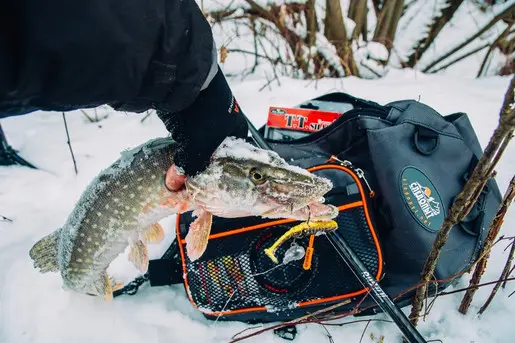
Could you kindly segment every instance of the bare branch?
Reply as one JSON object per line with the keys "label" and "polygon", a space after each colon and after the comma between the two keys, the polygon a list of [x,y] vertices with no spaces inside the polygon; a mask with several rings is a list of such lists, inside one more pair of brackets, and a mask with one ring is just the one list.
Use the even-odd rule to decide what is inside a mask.
{"label": "bare branch", "polygon": [[492,245],[499,232],[506,213],[515,195],[515,176],[507,190],[501,205],[489,228],[488,233],[480,253],[480,255],[484,255],[476,266],[474,273],[470,281],[471,288],[466,292],[459,307],[459,312],[465,314],[466,314],[471,303],[474,295],[477,289],[473,287],[479,284],[486,267]]}
{"label": "bare branch", "polygon": [[73,162],[74,166],[75,174],[78,174],[78,172],[76,163],[72,147],[71,145],[69,133],[66,120],[65,113],[66,112],[62,112],[63,118],[64,123],[67,137],[67,143],[69,147]]}
{"label": "bare branch", "polygon": [[490,46],[490,42],[480,46],[452,60],[451,61],[435,70],[430,71],[430,73],[437,73],[466,58],[484,49],[489,46]]}
{"label": "bare branch", "polygon": [[506,8],[504,11],[497,15],[488,23],[477,32],[466,40],[435,60],[428,65],[423,69],[423,72],[427,72],[436,65],[447,58],[463,48],[472,42],[477,38],[494,26],[495,24],[501,20],[512,17],[515,10],[515,5]]}
{"label": "bare branch", "polygon": [[510,31],[512,24],[511,24],[507,26],[507,27],[492,44],[490,44],[489,48],[481,64],[480,68],[476,77],[480,77],[482,75],[487,63],[489,57],[492,51],[498,46],[500,42],[508,36],[513,31]]}
{"label": "bare branch", "polygon": [[13,220],[9,218],[2,215],[0,215],[0,220],[2,221],[13,222]]}
{"label": "bare branch", "polygon": [[408,58],[406,64],[410,67],[414,67],[417,62],[426,51],[433,42],[445,25],[450,21],[454,14],[463,2],[463,0],[449,0],[446,7],[439,11],[439,15],[433,19],[425,37],[419,41],[411,54]]}
{"label": "bare branch", "polygon": [[370,324],[370,322],[372,321],[368,320],[366,325],[365,326],[361,336],[360,339],[359,343],[362,343],[362,341],[366,332],[367,329]]}
{"label": "bare branch", "polygon": [[433,275],[442,248],[445,244],[452,228],[466,216],[477,199],[487,181],[491,176],[492,170],[502,154],[499,150],[506,138],[512,135],[515,128],[515,112],[514,106],[515,75],[514,75],[506,92],[505,97],[500,113],[500,118],[498,126],[495,130],[483,154],[469,179],[454,201],[445,220],[435,238],[434,242],[427,259],[424,265],[421,277],[422,286],[418,288],[413,299],[412,308],[410,316],[413,325],[417,325],[419,314],[422,308],[428,284]]}

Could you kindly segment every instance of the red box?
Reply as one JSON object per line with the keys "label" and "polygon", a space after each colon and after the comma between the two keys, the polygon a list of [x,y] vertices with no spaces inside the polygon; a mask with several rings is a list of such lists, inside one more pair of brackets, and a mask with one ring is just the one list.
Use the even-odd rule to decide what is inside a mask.
{"label": "red box", "polygon": [[283,129],[310,132],[316,132],[330,125],[341,116],[341,113],[335,112],[323,111],[310,109],[279,107],[270,107],[269,110],[268,119],[266,125],[271,128]]}

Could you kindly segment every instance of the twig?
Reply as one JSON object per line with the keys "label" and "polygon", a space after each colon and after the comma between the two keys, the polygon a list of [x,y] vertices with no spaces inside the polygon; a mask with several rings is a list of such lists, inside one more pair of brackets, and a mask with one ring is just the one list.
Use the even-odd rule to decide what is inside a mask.
{"label": "twig", "polygon": [[[508,273],[508,276],[512,274],[511,273],[515,270],[515,265],[513,266],[512,266]],[[506,288],[506,283],[508,282],[504,281],[502,285],[503,290],[504,289]]]}
{"label": "twig", "polygon": [[[378,305],[373,304],[360,309],[361,304],[367,298],[368,292],[351,311],[331,317],[326,317],[318,319],[309,319],[315,316],[315,314],[322,311],[327,312],[327,309],[323,309],[309,315],[290,321],[264,328],[244,336],[238,337],[237,336],[252,328],[248,328],[237,333],[233,337],[231,343],[241,341],[278,328],[295,324],[310,324],[315,323],[320,324],[322,323],[327,326],[342,326],[367,321],[369,320],[358,320],[345,323],[329,323],[326,321],[332,321],[348,317],[370,309]],[[415,285],[397,294],[393,299],[393,301],[403,296],[407,293],[422,286],[422,282]],[[442,292],[435,297],[435,299],[441,296],[449,295],[465,291],[470,288],[469,287],[446,292]],[[463,274],[463,271],[448,278],[434,281],[435,283],[442,283],[447,282]],[[499,280],[488,282],[479,285],[476,287],[482,287],[499,282]],[[392,322],[391,321],[380,319],[371,319],[371,321]],[[500,281],[514,281],[515,277],[511,277]],[[442,340],[430,340],[436,342]]]}
{"label": "twig", "polygon": [[270,85],[274,80],[273,78],[271,79],[268,78],[268,73],[265,72],[265,75],[267,79],[267,82],[257,91],[260,92],[267,87],[269,87],[270,92],[273,89],[270,86]]}
{"label": "twig", "polygon": [[395,323],[391,320],[383,319],[369,319],[365,320],[365,319],[363,320],[358,320],[342,323],[324,323],[324,325],[329,326],[343,326],[357,323],[364,322],[369,322],[373,321],[376,322]]}
{"label": "twig", "polygon": [[366,332],[367,329],[370,324],[370,322],[372,321],[368,320],[366,325],[365,326],[365,327],[360,338],[359,343],[362,343],[362,341]]}
{"label": "twig", "polygon": [[67,125],[66,117],[65,116],[65,112],[62,112],[63,118],[64,123],[67,137],[67,143],[69,147],[73,162],[76,175],[78,172],[76,162],[71,144],[70,139],[69,133]]}
{"label": "twig", "polygon": [[[479,314],[482,314],[487,308],[495,296],[497,292],[501,285],[501,280],[506,279],[511,273],[512,269],[511,265],[514,258],[515,252],[515,239],[512,239],[512,242],[510,243],[511,247],[506,263],[500,276],[499,281],[494,287],[490,295],[484,304],[479,311]],[[502,205],[504,210],[502,216],[504,217],[510,204],[515,196],[515,175],[511,181],[507,190],[505,198]],[[505,280],[502,284],[503,288],[505,288],[506,282]],[[510,202],[507,202],[508,198],[510,198]]]}
{"label": "twig", "polygon": [[484,49],[489,46],[490,46],[490,43],[485,43],[487,44],[482,45],[477,48],[470,51],[456,58],[444,65],[435,70],[432,70],[428,73],[437,73],[449,67],[454,64],[459,62],[464,59]]}
{"label": "twig", "polygon": [[264,326],[262,325],[258,325],[260,326],[254,326],[246,328],[239,332],[235,334],[230,338],[235,339],[236,336],[247,331],[251,331],[249,330],[260,328]]}
{"label": "twig", "polygon": [[499,232],[508,209],[515,196],[515,176],[511,181],[505,194],[502,203],[490,225],[489,230],[481,251],[481,255],[485,254],[481,261],[477,264],[470,282],[471,289],[466,292],[459,307],[459,313],[466,314],[471,303],[476,290],[473,286],[478,285],[486,268],[487,262],[489,258],[492,245]]}
{"label": "twig", "polygon": [[515,251],[515,244],[511,244],[511,248],[507,261],[499,279],[499,280],[495,285],[491,293],[488,298],[478,312],[480,314],[484,313],[495,296],[502,283],[503,286],[505,286],[506,282],[501,280],[506,280],[510,273],[509,273],[511,265],[512,262],[514,257]]}
{"label": "twig", "polygon": [[451,207],[449,213],[436,236],[428,256],[424,265],[421,277],[422,286],[416,289],[416,293],[413,299],[410,319],[416,327],[428,284],[433,275],[442,248],[445,244],[452,228],[467,215],[470,209],[477,200],[478,197],[487,181],[491,176],[491,172],[497,160],[496,155],[503,153],[498,150],[505,139],[511,136],[515,127],[515,110],[513,107],[514,101],[515,79],[514,75],[506,92],[499,116],[499,123],[472,174],[460,193],[458,194]]}
{"label": "twig", "polygon": [[514,281],[515,279],[515,277],[510,277],[512,278],[506,278],[501,280],[497,280],[483,283],[475,286],[471,286],[455,290],[446,292],[442,292],[435,297],[438,297],[458,293],[469,290],[470,289],[474,287],[480,288],[486,286],[494,284],[499,282],[500,281]]}
{"label": "twig", "polygon": [[325,326],[324,324],[318,324],[321,325],[326,332],[326,335],[329,341],[329,343],[334,343],[334,341],[332,337],[332,336],[329,331]]}
{"label": "twig", "polygon": [[13,222],[13,220],[9,218],[2,215],[0,215],[1,222],[2,221]]}
{"label": "twig", "polygon": [[[250,334],[236,338],[236,337],[243,332],[238,333],[232,337],[233,339],[230,343],[241,341],[260,334],[264,332],[270,331],[279,328],[296,324],[318,323],[322,323],[325,319],[310,319],[319,314],[330,311],[330,310],[335,308],[346,304],[351,301],[347,299],[341,302],[307,315],[300,317],[296,319],[279,324],[266,328],[261,329]],[[369,291],[367,291],[360,301],[356,304],[352,310],[342,315],[337,316],[337,317],[333,319],[339,319],[355,314],[359,312],[359,308],[363,302],[369,295]],[[366,309],[373,307],[371,306]]]}
{"label": "twig", "polygon": [[141,119],[140,123],[142,123],[149,117],[153,114],[153,112],[149,110],[147,112],[146,110],[146,115]]}
{"label": "twig", "polygon": [[494,26],[497,22],[507,17],[509,17],[515,8],[515,5],[513,5],[508,7],[502,12],[497,15],[488,23],[482,28],[472,36],[467,39],[463,42],[432,62],[422,70],[425,74],[432,68],[439,63],[455,53],[463,48]]}
{"label": "twig", "polygon": [[508,35],[513,32],[510,32],[512,26],[511,22],[507,27],[492,44],[490,44],[489,48],[482,62],[479,70],[476,76],[478,78],[482,75],[487,63],[489,57],[492,51],[498,46],[500,41],[508,36]]}
{"label": "twig", "polygon": [[85,110],[81,109],[80,110],[87,119],[92,123],[96,122],[95,121],[94,119],[89,116]]}

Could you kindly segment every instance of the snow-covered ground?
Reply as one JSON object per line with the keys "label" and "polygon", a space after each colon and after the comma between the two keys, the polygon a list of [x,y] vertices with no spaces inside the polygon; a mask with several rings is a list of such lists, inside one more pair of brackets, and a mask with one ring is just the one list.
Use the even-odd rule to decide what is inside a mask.
{"label": "snow-covered ground", "polygon": [[[248,327],[242,323],[207,322],[189,303],[182,286],[152,288],[145,286],[134,296],[122,296],[109,303],[64,291],[58,274],[40,274],[32,267],[28,252],[35,241],[57,228],[64,222],[84,188],[95,175],[118,157],[121,151],[155,137],[168,134],[155,114],[141,123],[143,115],[109,112],[109,117],[98,123],[89,123],[80,111],[67,114],[68,125],[79,173],[75,175],[65,133],[62,115],[58,113],[41,113],[1,120],[10,142],[24,157],[38,166],[39,170],[16,167],[0,167],[0,214],[13,220],[0,222],[0,343],[113,343],[228,342],[235,333]],[[383,103],[404,98],[419,99],[444,114],[460,111],[468,112],[484,148],[497,123],[499,109],[510,78],[493,77],[479,80],[438,75],[426,76],[415,71],[391,71],[384,79],[372,81],[352,78],[311,82],[280,78],[281,87],[275,82],[259,91],[266,82],[263,78],[251,77],[246,81],[230,80],[243,109],[258,127],[265,123],[268,105],[294,105],[312,97],[331,91],[342,91]],[[469,315],[463,316],[456,311],[462,294],[440,298],[427,319],[419,325],[422,334],[429,339],[441,339],[444,343],[483,342],[510,342],[515,334],[515,300],[506,296],[515,289],[515,284],[508,284],[507,290],[500,292],[487,312],[479,318],[475,314],[488,295],[491,288],[486,286],[477,292]],[[371,323],[362,342],[374,342],[382,335],[386,336],[384,342],[399,342],[399,332],[392,323]],[[345,326],[328,328],[335,342],[359,342],[365,322]],[[497,179],[503,193],[515,169],[515,145],[511,144],[499,166]],[[298,343],[327,342],[326,331],[319,325],[299,326]],[[483,281],[496,280],[507,256],[503,246],[496,247]],[[111,267],[112,272],[127,281],[138,275],[125,256],[120,256]],[[160,246],[151,246],[151,258],[159,257],[173,238],[173,217],[162,222],[169,236]],[[280,342],[284,341],[269,332],[246,341],[251,342]],[[501,234],[510,234],[515,221],[515,210],[510,210]],[[458,287],[467,286],[467,276]],[[369,338],[372,333],[376,340]]]}

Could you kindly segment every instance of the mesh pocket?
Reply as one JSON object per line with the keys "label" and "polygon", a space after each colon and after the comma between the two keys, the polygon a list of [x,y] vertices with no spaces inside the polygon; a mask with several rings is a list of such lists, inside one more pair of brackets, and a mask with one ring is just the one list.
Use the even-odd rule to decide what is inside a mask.
{"label": "mesh pocket", "polygon": [[[294,261],[284,265],[272,262],[264,252],[264,248],[271,246],[280,236],[298,222],[256,230],[252,230],[221,238],[210,240],[206,253],[202,258],[194,262],[187,261],[187,274],[189,293],[196,306],[204,312],[223,312],[247,309],[274,311],[308,305],[313,301],[320,302],[323,298],[346,297],[361,291],[365,288],[360,284],[331,244],[323,235],[315,237],[312,264],[309,270],[303,270],[303,260]],[[363,207],[360,206],[340,212],[337,218],[340,233],[346,238],[350,246],[354,248],[365,265],[373,275],[378,274],[379,268],[377,247],[367,223]],[[285,252],[290,246],[293,240],[289,240],[277,250],[276,255],[281,263]],[[309,241],[308,236],[300,239],[295,239],[295,243],[306,248]]]}

